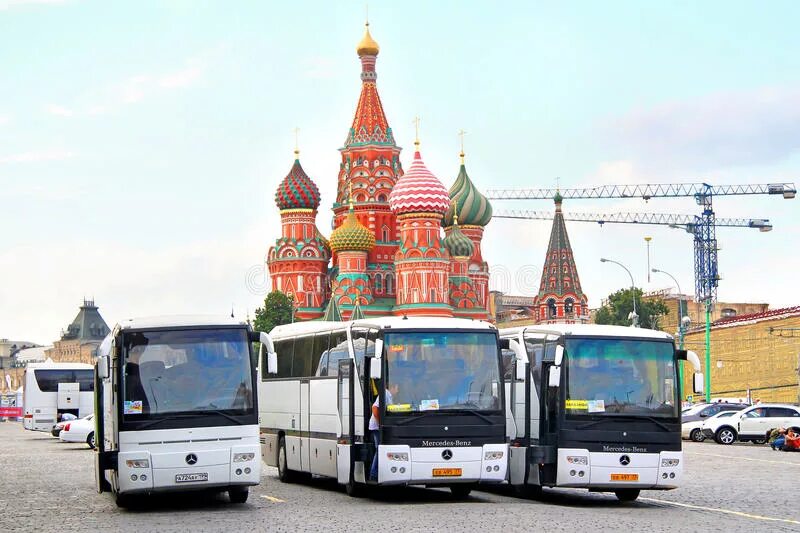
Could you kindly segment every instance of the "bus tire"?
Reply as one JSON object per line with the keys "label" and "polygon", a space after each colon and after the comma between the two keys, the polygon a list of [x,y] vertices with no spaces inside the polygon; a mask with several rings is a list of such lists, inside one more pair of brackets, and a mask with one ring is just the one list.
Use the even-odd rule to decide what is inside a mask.
{"label": "bus tire", "polygon": [[640,493],[640,489],[620,489],[615,491],[615,494],[619,501],[626,502],[630,502],[634,501],[638,498]]}
{"label": "bus tire", "polygon": [[470,494],[474,487],[472,484],[457,484],[450,486],[450,490],[453,496],[458,499],[463,499],[467,498]]}
{"label": "bus tire", "polygon": [[353,479],[351,474],[351,479],[345,485],[345,490],[348,496],[355,498],[361,498],[364,494],[365,485],[357,482]]}
{"label": "bus tire", "polygon": [[125,509],[132,507],[133,501],[132,495],[125,494],[115,493],[114,498],[115,496],[115,503],[117,507]]}
{"label": "bus tire", "polygon": [[279,442],[277,466],[278,470],[278,476],[280,481],[286,483],[293,483],[296,479],[296,473],[288,468],[286,445],[284,436],[281,436]]}
{"label": "bus tire", "polygon": [[249,495],[249,491],[248,487],[244,486],[245,487],[232,487],[228,489],[228,494],[230,502],[236,504],[242,504],[246,502]]}
{"label": "bus tire", "polygon": [[90,449],[95,449],[96,444],[95,441],[95,434],[96,433],[92,432],[87,436],[87,438],[86,442]]}
{"label": "bus tire", "polygon": [[527,484],[518,485],[513,488],[517,496],[525,498],[538,499],[542,494],[542,486],[529,484],[525,483]]}

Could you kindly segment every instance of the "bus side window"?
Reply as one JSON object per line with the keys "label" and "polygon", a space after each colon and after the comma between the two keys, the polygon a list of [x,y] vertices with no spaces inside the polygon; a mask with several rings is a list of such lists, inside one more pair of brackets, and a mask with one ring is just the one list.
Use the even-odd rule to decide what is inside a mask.
{"label": "bus side window", "polygon": [[506,381],[513,381],[514,376],[513,371],[514,366],[513,363],[515,355],[514,351],[509,349],[502,349],[502,359],[504,379]]}
{"label": "bus side window", "polygon": [[313,372],[311,365],[312,352],[314,343],[314,337],[310,335],[295,338],[292,372],[291,377],[309,377]]}
{"label": "bus side window", "polygon": [[351,332],[352,337],[354,354],[358,371],[360,377],[363,378],[364,367],[363,363],[367,344],[367,337],[370,330],[358,328],[354,328]]}
{"label": "bus side window", "polygon": [[328,332],[316,334],[314,337],[314,343],[312,351],[311,366],[312,373],[308,376],[318,375],[317,371],[319,367],[321,358],[328,352],[330,333]]}
{"label": "bus side window", "polygon": [[347,336],[345,331],[331,332],[330,346],[327,364],[327,376],[338,376],[339,360],[349,359],[349,355],[347,343]]}
{"label": "bus side window", "polygon": [[266,373],[267,363],[266,359],[267,355],[266,350],[264,350],[262,365],[261,366],[263,379],[269,379],[270,377],[283,378],[287,378],[292,376],[293,360],[293,351],[295,340],[293,339],[286,339],[275,342],[275,347],[278,363],[278,371],[275,376],[271,376]]}

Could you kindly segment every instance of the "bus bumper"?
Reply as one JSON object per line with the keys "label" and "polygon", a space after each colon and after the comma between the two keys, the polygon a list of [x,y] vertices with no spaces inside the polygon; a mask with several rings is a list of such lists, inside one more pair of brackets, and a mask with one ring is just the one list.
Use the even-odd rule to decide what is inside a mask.
{"label": "bus bumper", "polygon": [[388,485],[393,484],[403,484],[408,485],[419,484],[432,485],[439,484],[448,485],[456,483],[499,483],[506,480],[508,456],[508,445],[503,443],[469,447],[446,447],[414,448],[404,445],[380,445],[378,453],[379,483]]}
{"label": "bus bumper", "polygon": [[683,476],[683,459],[681,451],[666,451],[658,453],[593,452],[583,449],[558,449],[557,486],[562,487],[587,488],[594,490],[641,489],[672,489],[680,486]]}

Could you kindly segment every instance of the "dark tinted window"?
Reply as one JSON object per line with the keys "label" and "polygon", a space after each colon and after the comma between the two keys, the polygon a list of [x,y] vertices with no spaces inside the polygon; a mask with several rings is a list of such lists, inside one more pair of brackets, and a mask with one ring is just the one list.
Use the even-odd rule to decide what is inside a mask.
{"label": "dark tinted window", "polygon": [[796,411],[792,409],[786,408],[781,408],[773,407],[768,409],[768,417],[800,417],[800,414]]}
{"label": "dark tinted window", "polygon": [[[268,379],[269,377],[282,378],[292,377],[294,339],[287,339],[275,342],[276,356],[277,354],[278,371],[275,376],[269,376],[266,372],[266,361],[262,362],[263,375]],[[264,357],[266,357],[266,353],[265,351]]]}
{"label": "dark tinted window", "polygon": [[93,391],[94,380],[93,377],[93,370],[49,369],[37,369],[34,374],[39,388],[42,392],[58,392],[58,383],[79,383],[79,391]]}
{"label": "dark tinted window", "polygon": [[314,343],[312,351],[311,368],[313,371],[310,375],[319,375],[317,372],[322,356],[328,351],[330,334],[327,332],[314,335]]}
{"label": "dark tinted window", "polygon": [[327,370],[327,376],[338,376],[339,361],[349,359],[349,352],[346,332],[342,331],[340,332],[333,332],[331,335],[330,345],[328,353]]}
{"label": "dark tinted window", "polygon": [[314,344],[314,336],[300,337],[295,339],[293,356],[292,377],[308,377],[313,375],[317,365],[311,366]]}

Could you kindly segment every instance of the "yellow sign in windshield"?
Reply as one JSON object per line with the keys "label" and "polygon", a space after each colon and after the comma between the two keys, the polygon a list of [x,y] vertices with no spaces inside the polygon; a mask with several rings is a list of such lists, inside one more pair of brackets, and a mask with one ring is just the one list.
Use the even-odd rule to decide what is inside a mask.
{"label": "yellow sign in windshield", "polygon": [[411,412],[412,408],[411,404],[391,404],[386,407],[388,412]]}
{"label": "yellow sign in windshield", "polygon": [[566,402],[566,409],[584,410],[588,410],[588,400],[577,400],[568,399]]}

